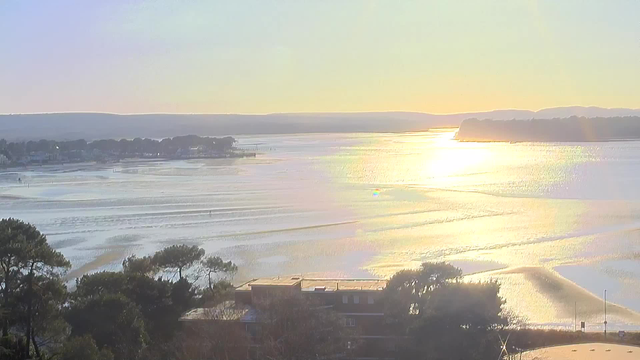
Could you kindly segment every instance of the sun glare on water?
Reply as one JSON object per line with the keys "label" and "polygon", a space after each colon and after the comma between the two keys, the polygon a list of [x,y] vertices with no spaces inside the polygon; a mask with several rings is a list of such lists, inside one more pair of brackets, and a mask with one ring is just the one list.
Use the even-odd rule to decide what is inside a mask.
{"label": "sun glare on water", "polygon": [[429,150],[424,152],[423,156],[416,161],[415,168],[420,170],[420,177],[427,179],[438,179],[445,183],[447,178],[451,180],[452,186],[455,182],[455,177],[467,175],[471,173],[479,172],[490,163],[493,154],[486,148],[485,144],[477,143],[465,143],[454,141],[451,133],[444,133],[429,142]]}
{"label": "sun glare on water", "polygon": [[355,209],[356,216],[360,216],[358,238],[378,253],[362,267],[377,276],[389,276],[402,268],[415,267],[426,261],[446,261],[460,266],[476,280],[500,279],[503,284],[502,294],[508,300],[507,308],[529,310],[521,315],[532,321],[551,325],[568,321],[571,310],[562,305],[570,297],[589,298],[589,294],[563,280],[556,267],[575,264],[595,237],[577,230],[596,226],[589,220],[597,209],[588,202],[571,198],[582,184],[576,181],[576,173],[589,164],[597,161],[598,149],[574,144],[557,145],[459,142],[453,139],[454,130],[443,130],[378,137],[342,155],[347,162],[339,176],[354,185],[363,186],[370,205]]}

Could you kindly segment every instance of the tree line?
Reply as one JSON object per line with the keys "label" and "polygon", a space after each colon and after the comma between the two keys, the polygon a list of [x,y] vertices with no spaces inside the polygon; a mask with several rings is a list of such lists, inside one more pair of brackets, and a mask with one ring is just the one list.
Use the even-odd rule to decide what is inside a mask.
{"label": "tree line", "polygon": [[556,119],[511,120],[507,121],[468,119],[463,121],[456,136],[459,141],[499,141],[572,142],[583,142],[636,139],[640,138],[640,117],[636,116],[616,117],[598,117],[590,118],[573,116],[568,118]]}
{"label": "tree line", "polygon": [[159,140],[146,138],[124,139],[117,140],[113,139],[106,139],[87,142],[83,139],[68,141],[45,140],[20,142],[9,142],[0,138],[0,154],[4,155],[10,161],[18,161],[23,157],[33,153],[62,154],[70,158],[82,156],[82,152],[91,152],[95,150],[124,156],[132,155],[153,154],[157,156],[174,156],[178,151],[198,147],[205,151],[224,152],[232,149],[236,141],[233,137],[202,137],[195,135],[187,135]]}
{"label": "tree line", "polygon": [[[72,264],[49,245],[45,236],[32,225],[16,219],[0,219],[0,360],[232,360],[248,358],[247,349],[261,349],[254,356],[260,359],[293,360],[334,359],[348,356],[358,344],[357,332],[346,327],[339,314],[310,298],[294,293],[270,297],[254,303],[256,312],[252,315],[232,305],[233,286],[228,280],[239,270],[235,264],[215,256],[207,256],[199,246],[172,245],[146,257],[130,256],[123,260],[121,271],[103,271],[81,276],[70,291],[62,277]],[[495,281],[472,283],[463,281],[461,270],[445,263],[424,263],[419,269],[403,270],[392,276],[381,295],[384,306],[384,321],[382,333],[396,339],[395,359],[453,360],[462,359],[478,360],[502,358],[502,340],[510,333],[511,339],[506,348],[511,352],[521,349],[602,339],[595,334],[525,329],[503,309],[504,301],[499,295],[500,285]],[[245,315],[255,317],[256,328],[240,327],[234,321],[198,321],[186,323],[178,321],[182,315],[193,308],[203,308],[208,320],[236,320]],[[626,342],[640,343],[640,336],[630,336]]]}
{"label": "tree line", "polygon": [[[180,329],[179,318],[185,311],[223,298],[233,287],[227,279],[238,270],[235,264],[214,256],[205,257],[205,251],[196,246],[174,245],[161,250],[151,256],[140,258],[133,256],[124,259],[121,271],[104,271],[85,275],[75,280],[75,290],[69,291],[62,276],[71,265],[67,259],[47,243],[46,237],[32,225],[16,219],[0,219],[0,318],[2,330],[0,341],[0,359],[13,360],[37,359],[98,360],[169,359],[164,352]],[[207,286],[201,288],[195,284],[200,273],[207,277]],[[176,274],[177,280],[167,275]]]}

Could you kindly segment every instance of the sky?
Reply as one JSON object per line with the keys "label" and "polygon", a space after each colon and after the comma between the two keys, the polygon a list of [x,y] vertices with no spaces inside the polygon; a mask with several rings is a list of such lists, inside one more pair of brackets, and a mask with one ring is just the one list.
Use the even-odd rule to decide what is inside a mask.
{"label": "sky", "polygon": [[87,111],[122,113],[253,113],[354,111],[414,111],[434,113],[454,113],[511,108],[535,110],[569,105],[640,108],[640,0],[546,0],[367,1],[353,0],[258,0],[254,1],[142,0],[76,1],[0,0],[0,113]]}

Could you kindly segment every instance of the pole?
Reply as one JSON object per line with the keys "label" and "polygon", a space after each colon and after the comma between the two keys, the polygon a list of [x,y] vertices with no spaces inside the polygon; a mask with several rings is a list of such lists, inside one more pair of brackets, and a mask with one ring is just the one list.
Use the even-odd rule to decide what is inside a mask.
{"label": "pole", "polygon": [[577,330],[577,302],[578,301],[574,302],[574,332],[578,331]]}
{"label": "pole", "polygon": [[604,293],[604,337],[606,341],[607,333],[607,305],[607,291],[605,288]]}

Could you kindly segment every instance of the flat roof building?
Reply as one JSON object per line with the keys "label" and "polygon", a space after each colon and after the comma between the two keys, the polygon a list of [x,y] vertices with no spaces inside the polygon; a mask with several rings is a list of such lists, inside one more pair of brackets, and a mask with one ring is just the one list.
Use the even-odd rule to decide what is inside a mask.
{"label": "flat roof building", "polygon": [[288,293],[297,294],[308,297],[324,308],[335,311],[342,316],[344,326],[356,330],[358,343],[367,343],[368,354],[364,357],[373,359],[380,358],[388,359],[395,346],[395,336],[391,336],[386,330],[384,322],[384,307],[382,293],[388,283],[386,279],[322,278],[308,278],[301,276],[284,276],[280,277],[253,279],[242,284],[235,289],[233,301],[224,303],[212,308],[202,308],[194,309],[184,314],[179,320],[185,322],[206,320],[231,321],[243,324],[247,333],[252,334],[259,333],[260,323],[258,313],[254,305],[262,300]]}

